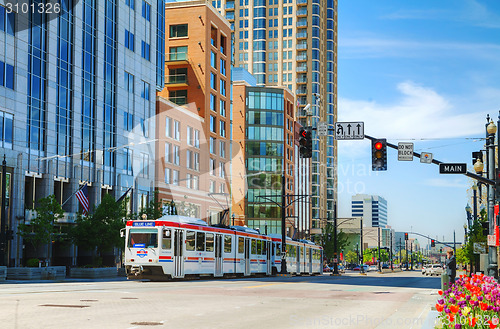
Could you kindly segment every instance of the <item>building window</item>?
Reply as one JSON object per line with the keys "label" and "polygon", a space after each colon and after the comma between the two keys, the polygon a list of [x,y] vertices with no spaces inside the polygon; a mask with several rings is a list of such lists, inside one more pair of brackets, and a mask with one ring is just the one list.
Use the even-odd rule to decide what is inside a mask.
{"label": "building window", "polygon": [[170,184],[172,183],[171,170],[170,168],[165,168],[164,175],[164,181],[166,184]]}
{"label": "building window", "polygon": [[150,45],[144,41],[141,41],[141,57],[149,61],[150,59]]}
{"label": "building window", "polygon": [[210,85],[213,90],[217,90],[217,75],[212,72],[211,71],[210,80]]}
{"label": "building window", "polygon": [[210,137],[210,153],[212,154],[216,154],[216,138],[212,137]]}
{"label": "building window", "polygon": [[220,103],[220,115],[225,117],[226,115],[226,109],[225,111],[226,104],[225,100],[222,100],[221,98]]}
{"label": "building window", "polygon": [[209,192],[211,193],[215,193],[216,186],[216,182],[212,180],[210,180],[209,185]]}
{"label": "building window", "polygon": [[127,30],[125,30],[125,47],[132,51],[134,51],[134,34]]}
{"label": "building window", "polygon": [[169,101],[170,101],[178,105],[183,105],[187,104],[187,90],[176,90],[172,91],[169,91]]}
{"label": "building window", "polygon": [[210,110],[216,112],[217,112],[216,103],[216,96],[214,94],[210,93]]}
{"label": "building window", "polygon": [[225,143],[224,141],[220,141],[219,147],[220,151],[220,156],[223,158],[227,157],[226,156]]}
{"label": "building window", "polygon": [[183,60],[187,60],[187,53],[188,47],[186,46],[182,46],[178,47],[171,47],[170,50],[169,59],[170,61]]}
{"label": "building window", "polygon": [[172,185],[179,185],[179,171],[177,170],[172,170]]}
{"label": "building window", "polygon": [[193,146],[199,148],[199,130],[197,130],[189,126],[187,128],[187,144],[191,146]]}
{"label": "building window", "polygon": [[126,1],[126,5],[128,6],[133,10],[134,10],[135,4],[134,6],[135,0],[124,0]]}
{"label": "building window", "polygon": [[0,136],[1,142],[0,147],[12,149],[13,145],[13,115],[11,114],[0,111]]}
{"label": "building window", "polygon": [[15,29],[14,31],[15,25],[15,13],[13,12],[7,12],[6,8],[2,6],[0,6],[0,31],[5,32],[10,35],[14,35]]}
{"label": "building window", "polygon": [[125,89],[130,93],[134,93],[134,76],[131,74],[127,72],[125,72]]}
{"label": "building window", "polygon": [[182,83],[187,83],[187,68],[179,68],[177,69],[170,69],[169,71],[170,73],[168,77],[168,81],[167,82],[171,84]]}
{"label": "building window", "polygon": [[219,176],[222,178],[226,177],[225,176],[225,163],[223,162],[219,162]]}
{"label": "building window", "polygon": [[123,112],[124,118],[123,122],[124,124],[124,129],[127,131],[131,131],[133,128],[134,121],[133,114],[129,113],[125,111]]}
{"label": "building window", "polygon": [[188,35],[188,24],[180,24],[178,25],[170,25],[170,38],[174,38],[187,37]]}
{"label": "building window", "polygon": [[1,86],[14,90],[14,66],[5,63],[1,61],[0,62],[0,86]]}
{"label": "building window", "polygon": [[172,119],[168,117],[166,117],[165,126],[165,136],[171,138],[172,136],[172,132],[171,125]]}
{"label": "building window", "polygon": [[225,137],[226,137],[225,121],[221,120],[220,121],[220,136]]}
{"label": "building window", "polygon": [[211,67],[215,69],[217,69],[217,54],[215,52],[211,51]]}
{"label": "building window", "polygon": [[172,163],[176,165],[180,165],[180,147],[178,145],[174,145],[173,148],[174,151],[172,159]]}
{"label": "building window", "polygon": [[141,160],[140,175],[141,177],[145,177],[145,178],[149,177],[148,170],[149,159],[149,155],[145,153],[141,153]]}
{"label": "building window", "polygon": [[226,81],[222,79],[220,81],[220,93],[224,96],[226,96]]}
{"label": "building window", "polygon": [[211,176],[215,176],[216,168],[216,163],[215,159],[210,158],[209,166],[210,174]]}
{"label": "building window", "polygon": [[217,122],[216,117],[211,115],[210,118],[210,131],[214,133],[217,133],[217,128],[216,124]]}
{"label": "building window", "polygon": [[142,7],[142,17],[143,17],[148,21],[150,21],[150,19],[151,5],[148,3],[144,1],[143,0]]}
{"label": "building window", "polygon": [[150,86],[148,82],[142,81],[142,86],[141,97],[147,100],[150,100]]}
{"label": "building window", "polygon": [[123,168],[126,172],[127,175],[132,175],[132,167],[133,155],[133,151],[131,150],[127,147],[125,147],[124,150],[124,159]]}
{"label": "building window", "polygon": [[226,76],[226,62],[225,60],[221,58],[220,61],[220,73],[225,76]]}
{"label": "building window", "polygon": [[172,144],[170,143],[165,143],[165,154],[164,159],[165,163],[172,163],[172,150],[173,152]]}
{"label": "building window", "polygon": [[173,137],[174,139],[179,141],[180,139],[181,134],[180,133],[180,122],[176,120],[173,120],[173,131],[174,135]]}
{"label": "building window", "polygon": [[186,177],[186,187],[192,189],[196,189],[196,191],[199,187],[199,177],[195,175],[187,174]]}
{"label": "building window", "polygon": [[226,184],[222,183],[220,185],[219,193],[225,193],[225,185]]}

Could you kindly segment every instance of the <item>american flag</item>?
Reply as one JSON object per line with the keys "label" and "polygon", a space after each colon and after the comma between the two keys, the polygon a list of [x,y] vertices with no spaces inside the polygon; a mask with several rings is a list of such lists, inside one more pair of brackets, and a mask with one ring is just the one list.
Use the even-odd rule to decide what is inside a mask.
{"label": "american flag", "polygon": [[83,214],[86,215],[87,215],[90,209],[89,207],[88,190],[86,182],[76,193],[76,196],[80,203],[83,208]]}

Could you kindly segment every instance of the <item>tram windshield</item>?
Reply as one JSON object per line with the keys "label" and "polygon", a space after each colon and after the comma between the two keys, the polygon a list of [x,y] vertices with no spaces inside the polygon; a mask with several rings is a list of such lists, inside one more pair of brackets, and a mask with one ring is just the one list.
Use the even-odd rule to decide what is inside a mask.
{"label": "tram windshield", "polygon": [[128,243],[128,248],[158,248],[158,231],[155,229],[130,229]]}

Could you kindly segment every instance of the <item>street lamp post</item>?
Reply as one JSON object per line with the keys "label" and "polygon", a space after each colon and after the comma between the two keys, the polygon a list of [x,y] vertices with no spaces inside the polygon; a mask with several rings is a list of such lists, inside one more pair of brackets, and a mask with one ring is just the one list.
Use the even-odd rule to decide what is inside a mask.
{"label": "street lamp post", "polygon": [[361,261],[360,268],[360,273],[364,273],[363,260],[363,224],[363,220],[361,216],[360,223],[360,257]]}
{"label": "street lamp post", "polygon": [[[489,179],[495,180],[495,147],[494,143],[495,135],[497,128],[494,123],[490,119],[488,114],[487,119],[486,131],[487,135],[486,143],[487,155],[488,162],[487,163],[487,174]],[[488,186],[488,212],[489,234],[492,235],[494,234],[494,208],[495,190],[494,186]],[[488,275],[496,278],[498,277],[497,268],[497,260],[496,247],[492,246],[489,246],[488,251]]]}

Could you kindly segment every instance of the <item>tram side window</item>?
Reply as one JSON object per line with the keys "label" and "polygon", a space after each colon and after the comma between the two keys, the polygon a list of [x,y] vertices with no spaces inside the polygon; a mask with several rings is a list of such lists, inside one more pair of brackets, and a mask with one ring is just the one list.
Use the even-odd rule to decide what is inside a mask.
{"label": "tram side window", "polygon": [[244,253],[244,238],[240,237],[238,237],[238,253]]}
{"label": "tram side window", "polygon": [[252,245],[251,250],[252,250],[251,253],[255,255],[256,253],[257,255],[257,241],[254,239],[252,239],[251,242],[251,247]]}
{"label": "tram side window", "polygon": [[260,255],[262,254],[262,242],[261,240],[257,240],[257,253],[255,254]]}
{"label": "tram side window", "polygon": [[187,231],[186,234],[186,250],[189,251],[194,251],[195,249],[195,232],[193,231]]}
{"label": "tram side window", "polygon": [[196,232],[196,250],[199,251],[205,251],[205,233],[201,232]]}
{"label": "tram side window", "polygon": [[206,236],[206,250],[207,252],[211,252],[214,251],[214,234],[212,233],[207,233]]}
{"label": "tram side window", "polygon": [[267,241],[262,241],[262,254],[265,255],[267,254]]}
{"label": "tram side window", "polygon": [[232,236],[228,235],[225,235],[224,238],[224,252],[227,253],[231,253],[232,249]]}
{"label": "tram side window", "polygon": [[163,231],[162,245],[162,249],[171,249],[171,230],[167,229]]}
{"label": "tram side window", "polygon": [[279,244],[276,244],[276,255],[280,255],[281,248],[281,244],[277,243]]}

